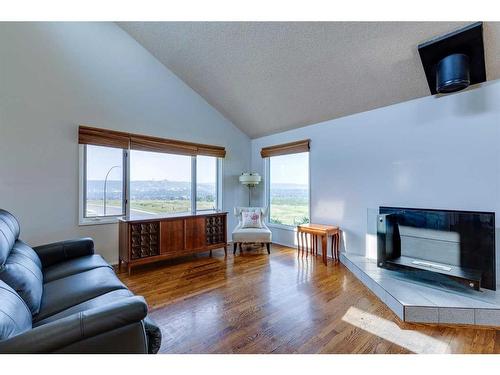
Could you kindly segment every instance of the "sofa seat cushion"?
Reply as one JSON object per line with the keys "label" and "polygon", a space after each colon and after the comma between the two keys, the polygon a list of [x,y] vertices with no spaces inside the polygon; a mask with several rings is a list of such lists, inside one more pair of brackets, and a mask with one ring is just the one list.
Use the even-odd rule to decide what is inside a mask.
{"label": "sofa seat cushion", "polygon": [[95,308],[108,305],[108,304],[120,299],[129,297],[134,295],[130,290],[126,289],[119,289],[104,294],[81,303],[70,307],[64,310],[45,318],[41,320],[36,320],[33,325],[33,327],[37,327],[68,316],[72,315],[76,313]]}
{"label": "sofa seat cushion", "polygon": [[24,301],[33,315],[37,314],[39,311],[42,298],[43,286],[43,277],[42,272],[37,263],[30,258],[18,252],[11,252],[2,266],[0,266],[0,279],[16,291],[16,292]]}
{"label": "sofa seat cushion", "polygon": [[232,231],[232,238],[233,242],[251,243],[256,242],[262,242],[264,243],[271,242],[272,238],[272,233],[265,225],[261,228],[242,228],[240,224]]}
{"label": "sofa seat cushion", "polygon": [[44,270],[43,274],[45,283],[83,272],[93,269],[101,267],[105,267],[112,268],[100,255],[95,254],[71,259],[48,267]]}
{"label": "sofa seat cushion", "polygon": [[32,328],[32,316],[30,311],[23,300],[13,289],[0,280],[0,341],[5,340],[9,338],[20,334]]}
{"label": "sofa seat cushion", "polygon": [[44,284],[43,289],[43,294],[40,311],[35,320],[39,321],[81,303],[115,290],[126,289],[126,287],[117,277],[111,268],[105,267],[100,267],[94,269],[55,280]]}

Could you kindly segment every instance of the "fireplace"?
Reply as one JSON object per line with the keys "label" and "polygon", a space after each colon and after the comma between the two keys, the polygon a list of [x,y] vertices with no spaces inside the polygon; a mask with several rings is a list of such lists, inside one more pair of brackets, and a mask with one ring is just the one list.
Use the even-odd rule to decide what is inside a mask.
{"label": "fireplace", "polygon": [[438,281],[457,282],[476,290],[483,288],[496,290],[495,259],[495,215],[491,212],[480,212],[393,207],[380,207],[377,222],[377,265],[383,268],[404,270],[428,280]]}

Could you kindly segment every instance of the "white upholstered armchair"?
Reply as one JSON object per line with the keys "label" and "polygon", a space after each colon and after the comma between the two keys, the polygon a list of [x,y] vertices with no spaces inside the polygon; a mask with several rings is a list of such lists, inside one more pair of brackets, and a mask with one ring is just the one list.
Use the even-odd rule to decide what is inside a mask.
{"label": "white upholstered armchair", "polygon": [[[233,255],[235,254],[238,246],[238,244],[242,252],[242,244],[253,244],[257,243],[262,245],[266,244],[268,254],[270,254],[270,246],[272,239],[272,234],[269,228],[265,224],[264,220],[266,216],[267,210],[266,208],[258,207],[234,207],[234,214],[238,219],[238,224],[232,233],[232,239],[234,247]],[[255,215],[260,216],[260,220],[250,220],[252,219],[251,215],[254,215],[253,219],[258,219]]]}

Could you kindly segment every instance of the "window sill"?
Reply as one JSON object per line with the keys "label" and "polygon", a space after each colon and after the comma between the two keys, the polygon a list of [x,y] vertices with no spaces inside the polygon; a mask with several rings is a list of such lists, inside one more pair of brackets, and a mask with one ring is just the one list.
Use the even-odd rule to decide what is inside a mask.
{"label": "window sill", "polygon": [[291,226],[280,224],[266,223],[267,226],[272,229],[273,228],[277,229],[290,231],[295,232],[296,230],[296,226]]}
{"label": "window sill", "polygon": [[119,219],[119,217],[111,217],[109,218],[81,218],[80,217],[78,226],[88,226],[99,225],[110,224],[114,224],[118,223]]}

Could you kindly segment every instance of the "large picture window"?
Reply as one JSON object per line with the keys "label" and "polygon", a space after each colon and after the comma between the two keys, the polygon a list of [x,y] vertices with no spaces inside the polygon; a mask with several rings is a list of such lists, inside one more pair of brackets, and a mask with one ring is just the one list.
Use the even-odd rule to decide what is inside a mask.
{"label": "large picture window", "polygon": [[294,226],[309,222],[309,152],[297,153],[268,157],[268,183],[269,221],[272,224],[276,224],[288,226]]}
{"label": "large picture window", "polygon": [[192,210],[191,201],[191,156],[131,150],[130,153],[130,212],[141,214],[164,214],[184,212],[189,212]]}
{"label": "large picture window", "polygon": [[[172,153],[133,149],[125,141],[120,144],[113,136],[106,145],[81,144],[81,163],[80,224],[88,224],[112,222],[125,215],[150,216],[158,216],[179,213],[193,213],[197,211],[221,209],[221,172],[222,158],[217,156],[181,154],[187,153],[185,147],[194,147],[181,144],[175,150],[172,146]],[[177,149],[180,153],[174,153]]]}

